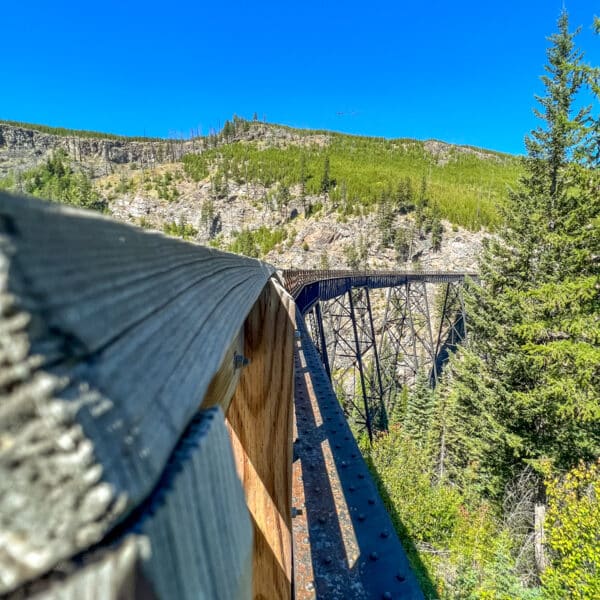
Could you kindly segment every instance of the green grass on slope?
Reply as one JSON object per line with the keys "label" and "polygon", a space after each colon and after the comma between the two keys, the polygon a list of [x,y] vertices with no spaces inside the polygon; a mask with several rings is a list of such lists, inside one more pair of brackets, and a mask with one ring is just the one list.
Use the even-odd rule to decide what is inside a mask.
{"label": "green grass on slope", "polygon": [[425,149],[425,143],[412,140],[389,140],[348,136],[341,134],[330,134],[330,144],[326,146],[302,146],[290,144],[286,147],[261,147],[255,142],[248,143],[240,142],[224,145],[210,150],[201,155],[189,155],[183,159],[186,173],[197,179],[205,178],[215,165],[239,182],[254,181],[270,186],[276,183],[288,187],[301,182],[303,162],[306,193],[315,195],[320,192],[326,156],[330,162],[330,178],[336,185],[329,191],[332,199],[337,205],[347,203],[373,208],[382,194],[393,195],[400,181],[408,176],[411,180],[416,195],[425,176],[427,182],[427,196],[430,203],[437,205],[441,217],[472,230],[478,230],[481,226],[493,229],[498,223],[497,205],[506,197],[509,186],[515,185],[520,173],[519,159],[511,156],[485,151],[474,152],[442,144],[442,151],[437,158]]}

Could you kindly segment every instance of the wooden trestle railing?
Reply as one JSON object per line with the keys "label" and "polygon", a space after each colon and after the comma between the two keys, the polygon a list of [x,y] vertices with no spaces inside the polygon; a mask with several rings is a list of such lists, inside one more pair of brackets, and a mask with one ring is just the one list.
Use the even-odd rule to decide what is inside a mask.
{"label": "wooden trestle railing", "polygon": [[0,596],[80,598],[291,598],[291,496],[293,361],[295,306],[272,268],[260,262],[171,239],[95,215],[0,192]]}
{"label": "wooden trestle railing", "polygon": [[292,594],[292,448],[296,320],[316,303],[346,292],[349,286],[387,287],[415,278],[438,282],[464,278],[464,274],[332,271],[288,271],[280,275],[265,263],[168,238],[87,212],[0,192],[0,596],[9,598],[186,599],[290,599]]}

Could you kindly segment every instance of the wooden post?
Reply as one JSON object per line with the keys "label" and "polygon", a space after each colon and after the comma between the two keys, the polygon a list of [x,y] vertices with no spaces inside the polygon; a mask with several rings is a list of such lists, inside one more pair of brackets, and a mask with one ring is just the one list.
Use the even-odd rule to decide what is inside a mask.
{"label": "wooden post", "polygon": [[254,527],[253,599],[291,599],[292,556],[291,511],[292,439],[295,307],[292,298],[272,279],[266,286],[247,318],[244,329],[244,354],[250,361],[243,371],[227,415],[237,469],[244,488]]}
{"label": "wooden post", "polygon": [[544,548],[545,540],[545,534],[544,530],[545,522],[546,508],[545,504],[537,502],[534,507],[534,554],[537,571],[541,575],[546,570],[548,563]]}

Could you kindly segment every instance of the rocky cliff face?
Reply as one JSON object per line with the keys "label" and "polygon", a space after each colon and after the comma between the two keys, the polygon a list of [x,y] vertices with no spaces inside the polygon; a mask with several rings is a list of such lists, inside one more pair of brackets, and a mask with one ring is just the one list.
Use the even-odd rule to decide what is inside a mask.
{"label": "rocky cliff face", "polygon": [[[187,153],[200,151],[211,144],[217,145],[224,142],[211,137],[199,137],[187,140],[174,139],[154,140],[141,140],[122,138],[97,138],[86,135],[59,135],[0,122],[0,178],[6,177],[11,171],[23,171],[36,166],[48,158],[56,150],[64,150],[74,163],[85,170],[93,177],[105,176],[118,170],[119,166],[129,165],[151,169],[158,165],[178,161]],[[252,127],[246,130],[241,129],[229,141],[244,140],[248,141],[259,140],[264,146],[297,143],[326,145],[329,139],[325,134],[299,135],[292,130],[272,127],[259,123],[253,123]]]}
{"label": "rocky cliff face", "polygon": [[[183,181],[177,184],[178,196],[175,201],[165,201],[142,191],[120,195],[109,203],[109,209],[113,216],[121,220],[159,230],[169,223],[185,223],[197,230],[192,239],[203,244],[214,243],[225,250],[243,228],[254,230],[262,226],[272,229],[279,228],[286,232],[287,238],[266,254],[265,260],[281,268],[345,268],[349,267],[348,250],[353,245],[356,249],[363,243],[367,257],[361,266],[374,269],[407,268],[454,271],[474,271],[483,241],[487,234],[480,232],[475,233],[445,222],[440,251],[433,251],[430,235],[413,238],[410,259],[399,264],[394,249],[382,247],[380,233],[374,214],[343,218],[326,202],[318,214],[305,218],[300,201],[292,200],[285,213],[266,207],[262,201],[267,190],[261,186],[231,183],[226,198],[212,199],[210,181],[196,183]],[[203,217],[202,207],[209,201],[219,226],[216,232]],[[396,218],[395,226],[409,228],[412,224],[412,215]],[[307,202],[316,203],[324,198],[308,196]]]}
{"label": "rocky cliff face", "polygon": [[[349,247],[363,245],[362,267],[443,269],[453,271],[474,270],[485,234],[470,232],[445,222],[440,251],[433,250],[430,236],[413,237],[409,261],[399,264],[393,249],[383,248],[374,213],[342,218],[325,196],[308,197],[305,201],[324,206],[315,214],[305,219],[297,190],[291,190],[292,198],[284,213],[264,203],[270,190],[259,184],[247,182],[240,184],[230,181],[224,197],[215,198],[209,177],[197,183],[185,176],[179,159],[188,152],[200,152],[209,145],[226,142],[208,138],[188,140],[131,140],[56,134],[0,123],[0,177],[37,166],[58,149],[64,150],[75,167],[89,173],[99,193],[108,200],[109,211],[115,218],[161,231],[173,224],[189,226],[188,238],[203,244],[211,243],[226,250],[242,229],[255,230],[262,226],[283,231],[286,237],[263,257],[280,268],[345,268],[349,266]],[[331,139],[326,133],[304,132],[255,123],[250,128],[239,131],[233,139],[257,142],[262,147],[296,144],[327,145]],[[431,152],[441,161],[445,160],[445,153],[450,146],[441,142],[432,142]],[[169,194],[167,199],[159,191],[159,180],[169,175]],[[411,227],[412,216],[396,217],[395,227]],[[206,218],[206,207],[211,204],[211,219]],[[464,152],[477,151],[465,148]]]}
{"label": "rocky cliff face", "polygon": [[52,152],[62,149],[77,163],[95,177],[109,174],[117,165],[134,164],[149,167],[169,161],[179,160],[184,154],[198,150],[198,141],[163,140],[159,141],[132,141],[124,139],[108,139],[87,137],[55,135],[36,130],[0,123],[0,177],[4,177],[12,170],[25,170],[33,167],[44,161]]}

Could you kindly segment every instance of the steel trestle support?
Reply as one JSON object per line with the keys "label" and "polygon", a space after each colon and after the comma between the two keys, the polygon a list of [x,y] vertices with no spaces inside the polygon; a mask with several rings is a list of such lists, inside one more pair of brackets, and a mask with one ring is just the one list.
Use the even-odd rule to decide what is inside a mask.
{"label": "steel trestle support", "polygon": [[420,372],[427,375],[432,387],[436,385],[445,363],[466,334],[466,317],[462,291],[464,278],[441,278],[437,279],[412,277],[383,289],[378,280],[375,289],[377,296],[373,305],[370,285],[360,285],[339,287],[341,293],[334,296],[326,281],[322,286],[326,298],[321,299],[318,291],[305,316],[311,336],[347,417],[360,430],[366,430],[371,440],[375,431],[387,429],[389,415],[399,400],[399,393],[404,386],[412,386]]}

